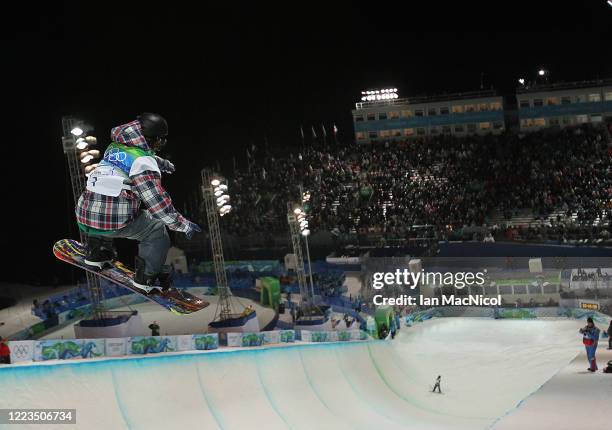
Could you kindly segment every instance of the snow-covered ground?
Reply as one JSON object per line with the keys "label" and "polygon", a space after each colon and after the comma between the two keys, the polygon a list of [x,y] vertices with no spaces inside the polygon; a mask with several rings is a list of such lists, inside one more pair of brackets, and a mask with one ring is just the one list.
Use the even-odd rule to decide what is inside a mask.
{"label": "snow-covered ground", "polygon": [[[138,311],[143,321],[145,330],[141,335],[147,335],[151,334],[147,327],[155,320],[160,327],[160,335],[177,335],[184,334],[205,333],[207,330],[208,323],[214,319],[218,298],[215,296],[204,296],[202,297],[211,304],[207,308],[189,315],[176,315],[168,311],[157,304],[148,301],[143,303],[132,305],[129,307],[118,308],[112,310],[127,310],[132,309]],[[274,311],[248,299],[241,298],[237,298],[242,305],[246,305],[251,304],[256,310],[261,329],[274,318]],[[73,325],[70,325],[47,335],[42,339],[69,339],[75,337]]]}
{"label": "snow-covered ground", "polygon": [[[464,318],[441,318],[403,329],[394,341],[308,345],[231,352],[203,353],[89,362],[61,365],[0,367],[0,385],[11,388],[0,390],[0,403],[5,408],[65,407],[77,409],[77,425],[66,428],[108,429],[135,428],[157,429],[178,428],[207,428],[250,429],[258,423],[268,429],[284,428],[307,429],[389,428],[432,429],[484,429],[496,424],[498,428],[542,429],[547,428],[606,429],[612,381],[610,375],[583,374],[586,364],[584,357],[573,358],[582,352],[581,339],[577,332],[584,322],[573,320],[535,320],[525,321]],[[438,374],[442,376],[442,394],[429,392]],[[553,416],[562,414],[564,422],[559,424]],[[600,350],[600,361],[607,361]]]}
{"label": "snow-covered ground", "polygon": [[[532,395],[526,398],[518,407],[502,418],[493,426],[493,430],[507,430],[537,428],[539,430],[570,430],[583,429],[602,430],[612,428],[612,374],[604,374],[602,370],[608,361],[612,360],[612,350],[606,350],[607,342],[600,341],[597,357],[600,370],[596,373],[587,372],[588,363],[584,352],[579,355],[571,364],[565,367],[541,388]],[[533,427],[533,423],[537,423],[537,427]]]}

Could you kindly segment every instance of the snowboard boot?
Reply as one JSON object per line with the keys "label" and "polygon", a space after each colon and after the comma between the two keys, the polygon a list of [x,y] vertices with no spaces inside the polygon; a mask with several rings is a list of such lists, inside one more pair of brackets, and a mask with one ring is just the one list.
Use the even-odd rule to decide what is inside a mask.
{"label": "snowboard boot", "polygon": [[161,270],[163,271],[158,275],[159,285],[161,288],[162,293],[166,293],[171,289],[173,285],[172,280],[172,272],[170,267],[165,267]]}
{"label": "snowboard boot", "polygon": [[96,267],[103,270],[104,266],[111,265],[112,261],[115,257],[115,251],[114,251],[112,239],[96,236],[89,236],[87,242],[87,252],[84,258],[84,263],[89,266]]}
{"label": "snowboard boot", "polygon": [[149,294],[155,290],[161,290],[160,286],[155,283],[158,277],[158,274],[152,275],[146,275],[145,270],[146,264],[144,259],[136,255],[135,262],[135,272],[134,276],[132,280],[132,285],[137,288],[141,290],[147,294]]}

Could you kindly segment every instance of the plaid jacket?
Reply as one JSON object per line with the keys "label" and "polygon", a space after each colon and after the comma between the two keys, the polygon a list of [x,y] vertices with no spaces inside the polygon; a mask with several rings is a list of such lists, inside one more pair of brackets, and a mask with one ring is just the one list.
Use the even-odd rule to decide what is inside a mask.
{"label": "plaid jacket", "polygon": [[[113,197],[95,193],[86,189],[79,198],[75,212],[77,221],[85,226],[99,230],[110,231],[121,229],[138,216],[142,204],[147,211],[155,218],[161,221],[174,231],[187,232],[191,229],[190,223],[174,208],[170,197],[161,184],[161,175],[157,172],[145,171],[130,177],[132,181],[131,190],[122,190],[118,197]],[[133,122],[113,128],[111,132],[111,141],[128,146],[134,146],[149,151],[149,148],[138,121]]]}

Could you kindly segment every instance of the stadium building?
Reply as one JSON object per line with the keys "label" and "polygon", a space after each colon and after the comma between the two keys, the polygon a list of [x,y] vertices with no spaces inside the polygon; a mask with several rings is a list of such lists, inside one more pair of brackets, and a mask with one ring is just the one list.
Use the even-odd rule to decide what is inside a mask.
{"label": "stadium building", "polygon": [[553,84],[517,88],[516,93],[520,131],[525,132],[536,131],[543,128],[554,127],[560,128],[587,123],[600,123],[612,121],[612,80],[590,81]]}
{"label": "stadium building", "polygon": [[491,133],[498,134],[505,130],[503,99],[493,90],[474,92],[450,94],[438,96],[382,99],[378,100],[366,95],[372,92],[363,92],[362,101],[357,103],[352,112],[355,132],[356,143],[371,143],[403,140],[444,134],[460,136]]}

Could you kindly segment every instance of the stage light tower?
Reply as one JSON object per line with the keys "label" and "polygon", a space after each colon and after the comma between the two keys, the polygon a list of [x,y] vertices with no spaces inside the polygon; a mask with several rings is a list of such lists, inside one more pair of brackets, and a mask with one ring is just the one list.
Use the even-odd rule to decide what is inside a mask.
{"label": "stage light tower", "polygon": [[206,210],[213,261],[219,299],[216,312],[213,321],[225,321],[232,318],[231,290],[228,285],[219,222],[219,218],[228,214],[231,210],[230,197],[228,193],[228,188],[226,180],[221,176],[214,173],[208,169],[203,169],[201,172],[202,183],[201,188]]}
{"label": "stage light tower", "polygon": [[312,308],[313,302],[313,297],[310,297],[310,293],[305,278],[304,261],[300,237],[307,226],[307,223],[303,228],[301,224],[304,219],[304,215],[301,206],[297,204],[288,203],[287,206],[288,207],[287,218],[289,226],[293,252],[296,258],[296,272],[302,303],[301,307],[303,311],[305,311]]}
{"label": "stage light tower", "polygon": [[301,198],[302,202],[303,218],[300,222],[300,226],[301,234],[304,238],[307,256],[308,267],[309,269],[310,284],[313,301],[315,296],[314,289],[314,285],[312,273],[312,267],[309,249],[308,237],[311,231],[309,227],[307,215],[307,210],[310,206],[311,195],[309,191],[304,192],[302,187],[300,184],[300,190]]}

